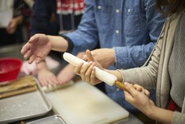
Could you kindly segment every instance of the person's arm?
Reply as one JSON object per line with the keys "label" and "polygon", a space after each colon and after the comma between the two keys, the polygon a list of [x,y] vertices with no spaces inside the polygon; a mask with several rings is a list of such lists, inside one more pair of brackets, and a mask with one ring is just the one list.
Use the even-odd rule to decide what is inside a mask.
{"label": "person's arm", "polygon": [[[57,77],[59,84],[63,84],[68,83],[73,79],[75,75],[74,70],[75,67],[73,65],[69,64],[67,65],[63,68],[62,69],[58,74]],[[81,53],[78,53],[77,57],[80,58],[82,58],[85,53],[83,52],[79,52]]]}
{"label": "person's arm", "polygon": [[[115,61],[115,56],[114,49],[108,48],[102,48],[100,49],[96,49],[91,51],[91,53],[94,59],[100,63],[104,68],[106,68],[113,64],[115,62],[114,59]],[[84,60],[87,60],[88,59],[86,55],[86,53],[83,57]]]}
{"label": "person's arm", "polygon": [[41,86],[53,85],[57,85],[58,83],[58,81],[54,73],[51,72],[48,68],[45,61],[40,61],[42,62],[37,63],[37,75],[38,81],[43,85]]}
{"label": "person's arm", "polygon": [[133,86],[133,85],[130,84],[126,82],[125,85],[128,91],[129,92],[124,91],[125,95],[125,99],[135,107],[138,109],[150,118],[157,121],[167,124],[171,124],[173,119],[174,112],[169,110],[163,109],[155,106],[155,105],[152,100],[151,100],[144,94],[136,90]]}
{"label": "person's arm", "polygon": [[47,33],[47,29],[49,24],[49,20],[51,16],[52,10],[52,4],[57,2],[52,2],[52,0],[47,0],[47,2],[44,0],[35,0],[33,6],[32,10],[32,14],[30,28],[30,36],[32,36],[37,33],[42,33],[46,34]]}
{"label": "person's arm", "polygon": [[[138,45],[126,47],[114,47],[115,53],[115,60],[116,68],[122,68],[126,69],[136,67],[138,67],[144,64],[144,63],[150,54],[157,40],[162,28],[165,19],[163,19],[161,15],[156,9],[155,4],[155,0],[143,0],[141,6],[143,5],[142,10],[140,11],[144,11],[143,14],[144,16],[145,14],[146,22],[146,26],[148,30],[148,40],[150,41],[143,41],[139,42],[144,44],[141,45]],[[129,42],[133,42],[135,41],[131,41]],[[143,31],[142,33],[144,33]]]}
{"label": "person's arm", "polygon": [[[102,66],[95,60],[90,52],[91,51],[86,51],[86,55],[88,59],[89,60],[94,62],[96,63],[90,63],[82,67],[82,65],[80,65],[75,68],[75,72],[76,74],[80,74],[83,79],[88,82],[91,82],[91,84],[96,84],[101,82],[95,77],[94,68],[93,70],[94,66],[96,66],[116,76],[118,80],[119,81],[125,83],[123,82],[128,82],[136,84],[138,84],[145,87],[146,88],[155,88],[157,79],[158,68],[160,57],[161,50],[162,44],[162,40],[159,40],[151,56],[150,60],[147,65],[140,68],[136,68],[124,70],[109,70],[102,68]],[[83,69],[83,71],[80,70]],[[90,71],[87,71],[88,70]]]}
{"label": "person's arm", "polygon": [[42,60],[44,60],[46,56],[50,51],[51,50],[55,50],[59,51],[64,52],[68,49],[68,42],[63,38],[59,36],[51,36],[43,34],[37,34],[33,36],[32,36],[26,44],[22,47],[21,52],[21,53],[25,59],[28,59],[28,62],[31,63],[34,61],[37,63],[38,63]]}
{"label": "person's arm", "polygon": [[92,49],[96,47],[98,42],[98,33],[97,26],[95,18],[94,9],[94,1],[90,0],[85,0],[85,6],[84,13],[82,17],[81,21],[78,27],[74,32],[66,34],[63,35],[68,38],[69,38],[72,43],[73,41],[74,47],[68,52],[72,52],[73,54],[77,54],[79,52],[85,51],[87,49]]}
{"label": "person's arm", "polygon": [[155,47],[153,52],[145,66],[138,68],[129,69],[125,70],[118,70],[121,74],[122,78],[121,78],[123,83],[126,82],[137,84],[138,84],[145,87],[145,88],[150,89],[156,88],[157,76],[159,64],[161,51],[162,46],[163,42],[162,40],[162,36],[161,35]]}

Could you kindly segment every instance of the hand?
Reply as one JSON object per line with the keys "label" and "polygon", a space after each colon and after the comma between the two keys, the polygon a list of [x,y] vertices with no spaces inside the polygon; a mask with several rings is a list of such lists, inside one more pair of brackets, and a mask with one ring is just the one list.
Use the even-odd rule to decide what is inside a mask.
{"label": "hand", "polygon": [[57,81],[58,79],[59,84],[64,84],[68,83],[72,80],[75,75],[74,70],[74,66],[70,64],[69,63],[66,67],[65,65],[65,68],[61,70],[57,76]]}
{"label": "hand", "polygon": [[6,30],[9,34],[13,34],[14,33],[16,29],[18,24],[17,23],[15,19],[12,19],[8,25],[6,29]]}
{"label": "hand", "polygon": [[99,69],[103,69],[101,65],[97,62],[95,61],[90,51],[88,50],[87,49],[86,54],[87,58],[89,62],[86,64],[84,66],[82,62],[79,66],[75,67],[74,71],[75,73],[76,74],[81,76],[82,80],[87,82],[93,85],[100,83],[101,81],[96,78],[95,75],[95,66],[101,68]]}
{"label": "hand", "polygon": [[12,19],[8,25],[6,29],[6,30],[9,34],[13,34],[15,31],[18,25],[22,23],[23,18],[20,14],[20,16],[18,16]]}
{"label": "hand", "polygon": [[44,86],[50,85],[54,85],[59,84],[59,83],[54,73],[53,73],[46,69],[47,70],[44,69],[37,72],[39,73],[36,75],[38,75],[38,79],[40,83]]}
{"label": "hand", "polygon": [[[103,48],[101,49],[96,49],[92,51],[91,52],[92,55],[95,60],[100,63],[101,66],[102,64],[103,68],[106,68],[113,64],[115,61],[115,56],[114,49]],[[87,57],[87,55],[84,55],[83,58],[84,60],[88,60]]]}
{"label": "hand", "polygon": [[139,109],[141,111],[146,114],[147,113],[151,113],[153,109],[155,106],[152,100],[149,99],[148,96],[146,96],[144,92],[137,91],[132,84],[130,84],[126,82],[125,85],[127,89],[129,92],[124,91],[125,95],[125,97],[126,101],[127,101],[135,107]]}
{"label": "hand", "polygon": [[149,97],[150,96],[150,92],[149,91],[145,89],[141,86],[137,84],[134,84],[133,86],[135,89],[136,90],[144,94]]}
{"label": "hand", "polygon": [[36,61],[36,63],[38,63],[42,60],[44,60],[44,59],[51,49],[52,46],[50,42],[48,37],[46,35],[42,34],[37,34],[33,36],[32,36],[28,42],[22,47],[21,53],[26,60],[28,58],[29,59],[28,62],[31,63],[34,61]]}

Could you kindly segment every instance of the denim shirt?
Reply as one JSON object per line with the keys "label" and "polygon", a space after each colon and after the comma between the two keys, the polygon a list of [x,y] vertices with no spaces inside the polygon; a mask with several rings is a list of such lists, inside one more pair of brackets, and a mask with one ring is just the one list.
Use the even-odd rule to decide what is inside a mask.
{"label": "denim shirt", "polygon": [[67,34],[65,35],[73,42],[74,46],[72,53],[76,53],[80,51],[84,51],[87,49],[91,49],[95,48],[99,41],[100,48],[114,48],[115,52],[115,58],[116,58],[115,62],[116,68],[124,68],[124,69],[141,66],[145,62],[154,46],[155,43],[158,37],[165,19],[162,18],[160,13],[155,10],[155,0],[85,0],[86,8],[80,24],[75,32]]}
{"label": "denim shirt", "polygon": [[[112,66],[111,69],[120,68],[128,69],[129,68],[138,67],[144,64],[144,63],[150,54],[156,42],[162,28],[165,19],[161,17],[160,13],[156,11],[155,6],[155,0],[85,0],[86,6],[85,11],[80,24],[75,32],[71,33],[65,35],[73,42],[74,46],[72,52],[75,54],[80,51],[84,51],[87,49],[91,49],[95,48],[98,43],[101,48],[114,48],[115,52],[115,67]],[[131,112],[137,111],[131,105],[124,100],[124,96],[123,91],[119,90],[114,86],[105,85],[105,89],[107,93],[107,95],[119,104],[125,108]],[[155,91],[151,91],[152,96],[154,96]]]}

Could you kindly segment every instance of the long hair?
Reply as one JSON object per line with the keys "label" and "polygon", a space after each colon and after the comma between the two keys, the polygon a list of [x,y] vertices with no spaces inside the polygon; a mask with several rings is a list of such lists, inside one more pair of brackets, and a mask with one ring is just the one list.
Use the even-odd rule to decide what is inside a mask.
{"label": "long hair", "polygon": [[185,0],[156,0],[157,4],[156,2],[157,8],[164,14],[168,14],[166,15],[176,13],[183,11],[184,11],[185,7]]}

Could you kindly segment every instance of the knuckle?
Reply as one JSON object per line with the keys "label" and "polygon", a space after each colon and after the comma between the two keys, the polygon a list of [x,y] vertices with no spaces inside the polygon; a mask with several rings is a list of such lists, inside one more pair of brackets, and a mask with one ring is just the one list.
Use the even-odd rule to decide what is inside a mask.
{"label": "knuckle", "polygon": [[90,75],[86,73],[85,76],[87,77],[91,76]]}
{"label": "knuckle", "polygon": [[79,72],[84,75],[86,73],[84,72],[86,71],[82,70]]}

